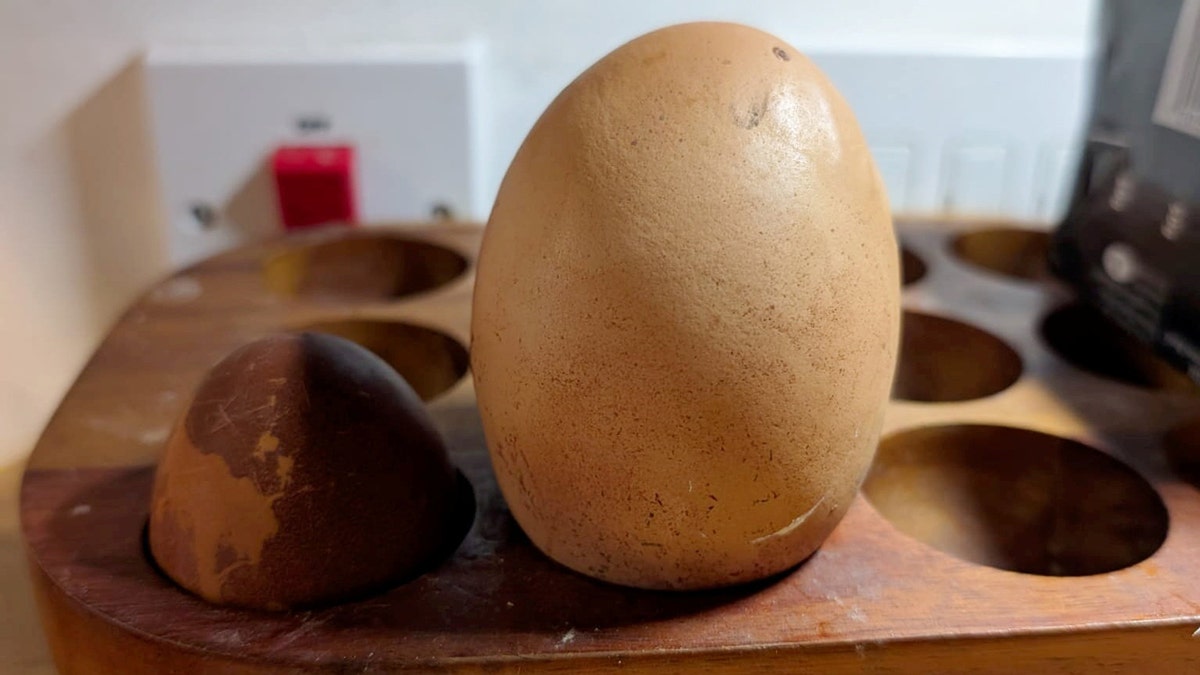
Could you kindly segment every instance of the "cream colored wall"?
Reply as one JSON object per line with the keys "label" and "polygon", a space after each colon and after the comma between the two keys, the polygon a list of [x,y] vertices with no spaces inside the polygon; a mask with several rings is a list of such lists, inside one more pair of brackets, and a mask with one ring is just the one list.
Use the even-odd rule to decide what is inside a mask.
{"label": "cream colored wall", "polygon": [[442,41],[482,35],[490,46],[488,121],[499,166],[504,164],[539,111],[574,74],[623,40],[662,24],[694,19],[723,18],[759,25],[799,45],[849,36],[866,44],[893,41],[911,43],[1040,41],[1078,43],[1088,39],[1093,0],[979,2],[863,0],[762,0],[758,2],[607,0],[603,2],[486,0],[344,0],[337,2],[313,0],[0,0],[0,341],[0,466],[27,453],[57,402],[108,326],[141,288],[166,271],[150,149],[146,146],[138,57],[147,44],[336,41]]}

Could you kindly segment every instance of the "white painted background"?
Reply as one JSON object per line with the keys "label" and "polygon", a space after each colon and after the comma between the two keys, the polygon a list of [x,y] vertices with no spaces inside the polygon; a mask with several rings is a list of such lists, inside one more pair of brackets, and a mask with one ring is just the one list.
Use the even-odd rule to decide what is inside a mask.
{"label": "white painted background", "polygon": [[104,331],[140,288],[167,271],[162,219],[142,106],[143,82],[135,61],[149,44],[214,44],[486,40],[489,54],[486,77],[487,129],[491,143],[482,161],[492,190],[528,127],[557,91],[582,69],[620,43],[650,29],[673,22],[698,19],[731,19],[763,27],[803,49],[975,49],[999,54],[1087,52],[1095,12],[1093,0],[1011,0],[1004,2],[956,0],[759,0],[755,2],[616,0],[593,1],[419,0],[0,0],[0,293],[0,465],[19,459],[28,451],[50,412]]}

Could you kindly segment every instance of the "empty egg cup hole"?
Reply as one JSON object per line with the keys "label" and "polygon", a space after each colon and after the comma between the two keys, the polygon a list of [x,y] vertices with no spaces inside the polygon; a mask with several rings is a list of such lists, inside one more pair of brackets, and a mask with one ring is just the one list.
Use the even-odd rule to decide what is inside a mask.
{"label": "empty egg cup hole", "polygon": [[904,534],[960,559],[1009,571],[1054,576],[1082,576],[1119,570],[1149,558],[1160,546],[1168,533],[1168,513],[1158,493],[1144,478],[1121,462],[1081,443],[1030,430],[986,425],[923,426],[884,438],[862,490],[874,508]]}
{"label": "empty egg cup hole", "polygon": [[[355,602],[378,596],[405,584],[410,583],[435,570],[452,557],[470,532],[477,517],[477,501],[472,484],[461,471],[456,471],[455,498],[453,510],[444,526],[445,539],[422,566],[415,572],[389,580],[379,585],[345,597],[308,608],[315,609],[326,606]],[[180,585],[166,573],[158,563],[152,551],[149,541],[149,517],[142,525],[140,541],[142,555],[156,575],[179,591],[195,597],[193,593]]]}
{"label": "empty egg cup hole", "polygon": [[1003,227],[995,227],[961,234],[952,241],[951,248],[956,257],[973,266],[1007,277],[1026,280],[1038,280],[1048,277],[1048,266],[1047,262],[1051,238],[1047,232]]}
{"label": "empty egg cup hole", "polygon": [[1152,349],[1110,321],[1097,310],[1089,306],[1077,303],[1061,307],[1047,315],[1041,326],[1042,337],[1048,346],[1060,357],[1075,367],[1102,377],[1140,387],[1195,395],[1200,390],[1188,377],[1154,354]]}
{"label": "empty egg cup hole", "polygon": [[304,246],[276,255],[266,262],[264,271],[267,288],[282,296],[315,299],[389,300],[431,290],[446,284],[463,274],[469,264],[461,254],[435,244],[385,235],[352,235],[339,240]]}
{"label": "empty egg cup hole", "polygon": [[434,329],[397,321],[351,319],[322,322],[305,326],[303,330],[333,334],[359,344],[392,366],[424,401],[429,401],[451,389],[466,375],[469,365],[468,350],[454,338]]}
{"label": "empty egg cup hole", "polygon": [[900,354],[892,394],[895,399],[924,402],[948,402],[970,400],[995,394],[1009,387],[1020,378],[1023,367],[1019,355],[1002,340],[978,328],[956,320],[912,311],[905,311],[902,322]]}
{"label": "empty egg cup hole", "polygon": [[906,286],[915,283],[924,277],[927,272],[927,266],[921,258],[907,249],[901,249],[902,285]]}

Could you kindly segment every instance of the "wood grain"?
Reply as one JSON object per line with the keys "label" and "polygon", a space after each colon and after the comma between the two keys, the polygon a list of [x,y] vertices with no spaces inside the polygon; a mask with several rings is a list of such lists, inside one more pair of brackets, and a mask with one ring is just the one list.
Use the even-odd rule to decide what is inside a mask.
{"label": "wood grain", "polygon": [[[34,452],[22,488],[22,525],[46,633],[62,673],[327,673],[420,670],[590,672],[621,666],[653,672],[750,672],[768,668],[797,672],[1078,672],[1102,670],[1197,672],[1200,642],[1190,637],[1200,624],[1200,492],[1164,453],[1163,435],[1200,415],[1195,393],[1133,386],[1080,371],[1053,353],[1039,336],[1039,319],[1070,296],[1050,281],[1013,280],[981,273],[955,260],[949,238],[954,232],[991,225],[908,223],[900,227],[905,246],[926,263],[928,274],[905,289],[905,307],[966,322],[1003,340],[1019,355],[1024,374],[1011,387],[982,398],[939,403],[894,400],[887,413],[885,436],[914,427],[963,424],[1009,426],[1072,439],[1120,460],[1155,488],[1171,521],[1166,541],[1148,559],[1107,573],[1070,577],[1016,573],[969,561],[904,534],[860,497],[823,547],[805,563],[767,582],[725,591],[683,594],[638,591],[602,584],[559,567],[532,548],[508,513],[492,477],[468,376],[433,400],[430,411],[446,438],[454,461],[475,488],[476,520],[459,549],[431,573],[371,598],[319,610],[276,614],[217,608],[179,589],[158,573],[145,555],[143,538],[154,462],[168,431],[207,368],[239,345],[277,330],[351,322],[364,337],[362,322],[403,322],[428,327],[467,344],[473,259],[481,231],[468,224],[429,226],[392,235],[371,231],[325,231],[240,249],[175,274],[148,291],[120,319],[63,401]],[[444,285],[397,297],[397,285],[357,277],[332,295],[279,293],[264,269],[275,257],[325,241],[410,236],[457,252],[469,263],[464,273]],[[395,359],[399,368],[438,368],[436,359]],[[938,366],[930,359],[908,377]],[[444,389],[445,374],[430,378]]]}

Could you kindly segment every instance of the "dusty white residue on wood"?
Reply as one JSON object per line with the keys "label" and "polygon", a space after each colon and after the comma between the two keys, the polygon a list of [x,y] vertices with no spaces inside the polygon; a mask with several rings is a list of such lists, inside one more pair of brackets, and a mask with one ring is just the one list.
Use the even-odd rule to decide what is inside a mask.
{"label": "dusty white residue on wood", "polygon": [[130,420],[131,415],[125,410],[114,411],[111,416],[102,417],[94,416],[84,418],[84,422],[91,431],[108,434],[132,441],[143,442],[140,437],[144,434],[139,430],[141,423]]}
{"label": "dusty white residue on wood", "polygon": [[228,646],[240,646],[244,643],[244,639],[239,630],[235,629],[229,629],[225,630],[220,630],[210,633],[210,636],[213,641],[224,644]]}
{"label": "dusty white residue on wood", "polygon": [[72,508],[70,512],[71,516],[77,516],[86,515],[91,512],[92,508],[89,504],[80,504]]}
{"label": "dusty white residue on wood", "polygon": [[847,610],[847,616],[852,620],[859,623],[865,623],[867,619],[865,612],[856,604],[848,607],[842,599],[836,595],[828,595],[827,598],[830,599],[840,607]]}
{"label": "dusty white residue on wood", "polygon": [[139,434],[138,439],[143,445],[156,445],[166,440],[170,432],[170,427],[161,427],[143,431]]}
{"label": "dusty white residue on wood", "polygon": [[848,617],[852,620],[859,623],[866,623],[867,617],[865,613],[858,605],[849,608]]}
{"label": "dusty white residue on wood", "polygon": [[84,420],[86,425],[92,430],[123,435],[125,430],[124,425],[116,424],[107,419],[95,417],[89,417]]}
{"label": "dusty white residue on wood", "polygon": [[293,644],[305,636],[314,632],[325,624],[325,620],[312,619],[312,613],[307,613],[302,616],[300,624],[295,628],[285,632],[276,638],[270,646],[270,652],[275,653],[284,652],[287,647]]}
{"label": "dusty white residue on wood", "polygon": [[169,280],[158,287],[151,293],[150,299],[156,303],[179,304],[189,302],[203,295],[203,289],[199,281],[189,276],[183,276]]}
{"label": "dusty white residue on wood", "polygon": [[575,640],[577,633],[575,628],[571,628],[562,636],[559,642],[559,645],[565,645]]}
{"label": "dusty white residue on wood", "polygon": [[770,534],[753,539],[750,543],[757,545],[778,537],[786,536],[801,526],[818,508],[824,502],[825,498],[823,495],[809,510],[792,520],[789,524]]}

